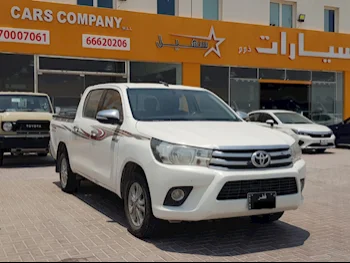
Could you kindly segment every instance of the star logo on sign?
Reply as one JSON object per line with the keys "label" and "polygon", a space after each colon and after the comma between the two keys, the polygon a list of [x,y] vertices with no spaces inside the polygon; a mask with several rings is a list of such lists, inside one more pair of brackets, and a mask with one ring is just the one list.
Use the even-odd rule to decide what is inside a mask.
{"label": "star logo on sign", "polygon": [[212,26],[210,30],[209,35],[208,37],[198,36],[183,35],[173,34],[173,36],[183,37],[188,38],[197,39],[201,40],[210,41],[214,40],[216,42],[215,46],[210,48],[205,54],[204,57],[206,57],[213,52],[219,57],[221,58],[221,54],[219,46],[227,39],[223,38],[218,38],[216,35],[214,27]]}

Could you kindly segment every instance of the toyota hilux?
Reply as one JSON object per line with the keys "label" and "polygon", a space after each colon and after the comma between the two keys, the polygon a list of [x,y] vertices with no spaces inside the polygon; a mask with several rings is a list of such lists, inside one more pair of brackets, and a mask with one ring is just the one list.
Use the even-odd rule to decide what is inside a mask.
{"label": "toyota hilux", "polygon": [[296,140],[284,133],[245,122],[221,99],[208,90],[178,85],[158,84],[104,84],[91,87],[86,90],[82,97],[75,116],[54,116],[51,126],[51,152],[57,163],[56,170],[59,174],[62,190],[70,194],[77,190],[81,180],[87,179],[115,193],[124,200],[125,214],[132,234],[140,238],[149,237],[157,231],[158,224],[165,221],[171,222],[211,220],[238,217],[251,217],[254,222],[272,222],[280,219],[285,211],[296,209],[302,204],[306,173],[305,162],[302,158],[300,146]]}

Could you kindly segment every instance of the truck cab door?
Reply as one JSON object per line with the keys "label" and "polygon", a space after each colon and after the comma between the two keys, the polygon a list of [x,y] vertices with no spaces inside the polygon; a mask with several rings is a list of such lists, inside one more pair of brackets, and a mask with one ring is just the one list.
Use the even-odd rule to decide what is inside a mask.
{"label": "truck cab door", "polygon": [[97,122],[93,127],[93,134],[91,142],[91,146],[90,153],[94,156],[93,161],[93,171],[95,179],[104,185],[108,190],[114,191],[113,187],[115,186],[116,179],[115,168],[114,170],[118,158],[117,154],[119,145],[118,142],[113,139],[116,133],[123,125],[123,105],[121,96],[119,91],[115,89],[106,90],[99,111],[112,110],[118,110],[120,118],[120,125],[108,124]]}
{"label": "truck cab door", "polygon": [[72,142],[72,146],[67,146],[73,150],[70,150],[71,165],[74,171],[82,175],[87,177],[92,180],[94,175],[92,171],[93,171],[94,160],[95,156],[91,151],[91,144],[94,126],[98,125],[96,118],[97,112],[101,102],[105,90],[93,90],[87,95],[82,111],[77,114],[77,117],[73,125],[73,133],[75,137]]}

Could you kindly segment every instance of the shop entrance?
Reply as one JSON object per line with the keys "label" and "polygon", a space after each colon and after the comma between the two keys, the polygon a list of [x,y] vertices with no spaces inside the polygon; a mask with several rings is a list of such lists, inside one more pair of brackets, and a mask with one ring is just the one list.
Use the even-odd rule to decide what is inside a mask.
{"label": "shop entrance", "polygon": [[310,110],[310,95],[311,89],[310,85],[292,84],[286,84],[264,83],[260,83],[260,103],[261,109],[272,109],[287,110],[297,112],[302,114],[307,117],[308,117]]}

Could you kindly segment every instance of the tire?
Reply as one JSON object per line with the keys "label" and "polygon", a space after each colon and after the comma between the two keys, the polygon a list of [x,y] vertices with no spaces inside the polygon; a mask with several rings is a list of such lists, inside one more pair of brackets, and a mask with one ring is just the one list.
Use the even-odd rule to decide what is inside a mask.
{"label": "tire", "polygon": [[39,153],[38,156],[41,157],[47,157],[48,155],[48,153]]}
{"label": "tire", "polygon": [[321,154],[326,152],[326,149],[318,149],[317,148],[316,153]]}
{"label": "tire", "polygon": [[[127,180],[123,193],[124,207],[125,215],[127,219],[129,227],[128,230],[131,234],[140,239],[149,238],[153,237],[156,233],[156,231],[161,225],[161,221],[155,218],[152,211],[152,206],[149,188],[146,180],[143,174],[135,173]],[[140,197],[133,200],[133,193],[137,194],[134,189],[142,190]],[[134,213],[130,211],[134,209]],[[143,214],[144,219],[141,218]],[[141,212],[143,208],[144,212]],[[138,222],[137,217],[139,220]]]}
{"label": "tire", "polygon": [[60,183],[62,191],[71,194],[76,192],[78,187],[78,183],[77,181],[76,174],[73,173],[70,166],[69,159],[68,155],[66,151],[63,151],[60,155],[58,164],[59,164]]}
{"label": "tire", "polygon": [[284,214],[284,212],[279,213],[271,214],[270,214],[258,216],[253,216],[252,215],[251,220],[253,223],[266,224],[272,223],[279,220]]}

